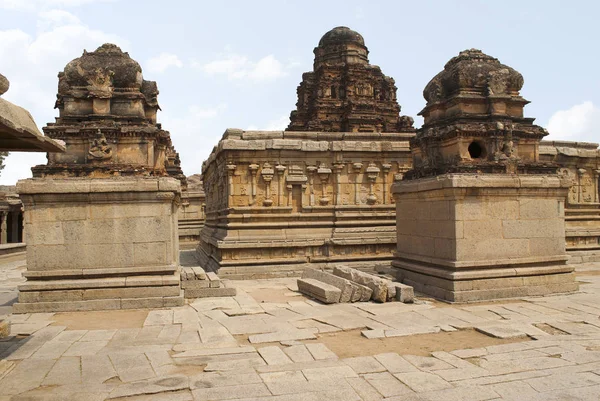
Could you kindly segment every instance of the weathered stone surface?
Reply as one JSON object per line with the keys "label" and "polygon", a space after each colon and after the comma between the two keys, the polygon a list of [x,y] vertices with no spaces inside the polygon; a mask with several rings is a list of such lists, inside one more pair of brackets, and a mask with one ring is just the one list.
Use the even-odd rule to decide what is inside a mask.
{"label": "weathered stone surface", "polygon": [[340,302],[341,293],[342,293],[340,289],[332,285],[321,282],[310,278],[305,279],[299,279],[297,280],[299,291],[322,302],[327,304],[336,303]]}
{"label": "weathered stone surface", "polygon": [[386,302],[387,298],[387,280],[345,266],[335,266],[333,272],[335,275],[368,287],[372,290],[371,299],[377,302]]}

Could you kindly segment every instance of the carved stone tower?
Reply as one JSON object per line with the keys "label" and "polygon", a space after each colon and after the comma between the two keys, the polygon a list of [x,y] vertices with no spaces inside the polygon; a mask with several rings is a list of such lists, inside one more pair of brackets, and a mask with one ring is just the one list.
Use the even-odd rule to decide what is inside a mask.
{"label": "carved stone tower", "polygon": [[115,45],[106,44],[71,61],[59,75],[57,102],[59,117],[43,129],[49,138],[65,141],[66,153],[48,155],[48,164],[32,168],[34,179],[19,181],[18,188],[25,210],[25,227],[28,259],[25,284],[20,286],[19,302],[13,306],[16,313],[48,311],[137,308],[180,305],[183,301],[179,286],[179,269],[177,223],[177,211],[180,194],[180,181],[168,176],[167,166],[170,153],[174,167],[176,158],[169,134],[156,121],[158,89],[155,82],[143,80],[141,66]]}
{"label": "carved stone tower", "polygon": [[287,130],[292,131],[380,132],[414,132],[412,125],[412,118],[405,116],[399,117],[400,107],[396,98],[397,89],[393,78],[385,76],[379,67],[368,63],[368,50],[360,34],[346,27],[336,27],[324,35],[315,49],[314,70],[303,74],[302,81],[297,90],[298,95],[297,110],[291,112],[291,122]]}
{"label": "carved stone tower", "polygon": [[427,104],[420,114],[424,116],[424,125],[410,142],[414,167],[392,188],[397,207],[397,250],[393,266],[397,268],[399,278],[422,292],[447,300],[459,302],[573,291],[577,289],[572,267],[566,264],[564,220],[564,203],[570,183],[557,174],[557,166],[551,162],[540,162],[539,151],[540,141],[548,132],[532,123],[534,119],[523,117],[523,108],[528,102],[518,94],[524,82],[520,73],[478,50],[472,49],[462,52],[447,63],[444,69],[429,82],[424,91]]}

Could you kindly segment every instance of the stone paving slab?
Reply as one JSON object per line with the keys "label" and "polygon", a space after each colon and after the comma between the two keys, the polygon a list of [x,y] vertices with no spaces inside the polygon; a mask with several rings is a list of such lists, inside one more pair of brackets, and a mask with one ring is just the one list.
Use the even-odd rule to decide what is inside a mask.
{"label": "stone paving slab", "polygon": [[[600,391],[600,276],[588,275],[580,293],[477,305],[442,305],[417,299],[415,304],[387,303],[336,304],[328,305],[291,297],[289,302],[258,302],[251,297],[251,290],[270,289],[297,291],[293,278],[240,282],[236,297],[194,300],[190,305],[150,310],[143,325],[128,328],[92,327],[76,330],[56,325],[54,314],[9,315],[11,322],[21,326],[20,331],[30,330],[30,336],[0,340],[0,400],[65,400],[165,400],[186,401],[202,399],[284,401],[313,400],[383,400],[393,401],[428,400],[537,400],[596,399]],[[344,331],[358,330],[373,338],[360,341],[387,341],[384,335],[404,332],[409,343],[423,332],[434,333],[445,329],[476,329],[521,334],[523,341],[483,347],[432,352],[429,356],[381,352],[368,355],[338,357],[325,343],[324,336],[335,336]],[[228,287],[238,282],[227,282]]]}

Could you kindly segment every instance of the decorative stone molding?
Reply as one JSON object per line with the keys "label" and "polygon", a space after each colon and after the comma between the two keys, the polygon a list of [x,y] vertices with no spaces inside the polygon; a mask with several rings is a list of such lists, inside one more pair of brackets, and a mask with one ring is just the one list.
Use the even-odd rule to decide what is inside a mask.
{"label": "decorative stone molding", "polygon": [[373,187],[381,170],[377,167],[375,163],[370,163],[366,170],[367,177],[369,182],[369,194],[367,198],[367,203],[371,205],[377,203],[377,197],[374,192],[374,188]]}
{"label": "decorative stone molding", "polygon": [[323,206],[327,205],[329,203],[330,199],[327,197],[326,192],[326,185],[329,177],[332,172],[331,168],[327,168],[324,164],[321,164],[318,169],[317,173],[319,176],[322,186],[322,195],[320,199],[319,198],[319,203]]}

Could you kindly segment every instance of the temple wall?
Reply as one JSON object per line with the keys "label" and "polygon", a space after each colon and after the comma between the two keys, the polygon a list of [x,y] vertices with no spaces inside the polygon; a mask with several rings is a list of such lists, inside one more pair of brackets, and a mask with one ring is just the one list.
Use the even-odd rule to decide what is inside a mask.
{"label": "temple wall", "polygon": [[395,212],[390,187],[394,179],[410,167],[408,140],[412,134],[288,132],[260,132],[228,130],[205,164],[203,172],[204,186],[207,195],[206,223],[202,231],[198,255],[206,267],[236,277],[253,277],[294,274],[310,264],[324,264],[341,261],[353,261],[358,263],[390,260],[395,246]]}
{"label": "temple wall", "polygon": [[560,172],[573,183],[569,191],[565,205],[565,230],[567,251],[571,258],[570,263],[579,263],[600,260],[600,203],[599,196],[600,152],[596,143],[590,143],[559,141],[542,141],[540,147],[540,160],[545,161],[553,161],[561,165]]}

